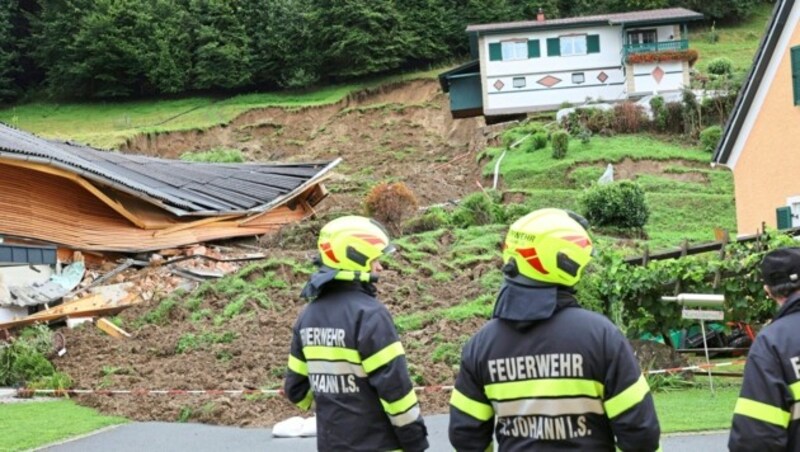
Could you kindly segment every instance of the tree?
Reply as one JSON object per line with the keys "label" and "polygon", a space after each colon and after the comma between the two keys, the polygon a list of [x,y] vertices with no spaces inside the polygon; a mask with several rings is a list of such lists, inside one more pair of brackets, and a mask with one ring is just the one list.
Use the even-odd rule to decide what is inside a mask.
{"label": "tree", "polygon": [[314,42],[312,25],[309,19],[312,8],[312,0],[243,0],[241,9],[243,21],[247,34],[250,38],[251,71],[254,83],[276,85],[288,88],[305,88],[319,80],[319,66],[323,52],[308,43]]}
{"label": "tree", "polygon": [[18,92],[18,88],[15,82],[15,76],[19,69],[18,64],[18,60],[17,41],[13,34],[12,16],[16,5],[16,0],[10,0],[0,6],[0,102],[11,100],[15,98]]}
{"label": "tree", "polygon": [[249,39],[240,19],[240,0],[189,0],[190,26],[193,39],[193,51],[192,86],[196,89],[214,89],[219,88],[228,89],[240,87],[248,83],[250,79],[250,66]]}
{"label": "tree", "polygon": [[348,78],[374,74],[396,69],[402,65],[404,54],[408,45],[408,33],[402,29],[401,18],[393,0],[317,0],[313,13],[309,16],[314,28],[314,47],[322,51],[323,65],[323,73],[334,78]]}
{"label": "tree", "polygon": [[[404,44],[405,50],[403,54],[405,63],[411,65],[439,60],[453,54],[446,44],[454,25],[442,0],[405,0],[397,4],[400,11],[402,33],[406,38]],[[464,41],[466,37],[462,29],[459,37]]]}
{"label": "tree", "polygon": [[719,20],[741,20],[749,16],[754,10],[763,0],[673,0],[674,5],[688,8],[704,14],[707,18]]}
{"label": "tree", "polygon": [[190,88],[190,76],[192,69],[192,59],[191,36],[185,24],[189,23],[189,15],[184,2],[178,2],[171,0],[149,0],[148,8],[154,18],[152,34],[147,46],[143,51],[144,60],[142,62],[148,85],[144,90],[160,93],[179,93]]}

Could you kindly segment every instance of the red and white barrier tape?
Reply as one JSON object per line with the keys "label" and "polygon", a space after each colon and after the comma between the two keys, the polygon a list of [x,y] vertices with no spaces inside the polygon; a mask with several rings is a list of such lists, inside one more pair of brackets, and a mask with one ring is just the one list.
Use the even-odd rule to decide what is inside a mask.
{"label": "red and white barrier tape", "polygon": [[694,370],[703,370],[712,368],[723,367],[728,367],[735,366],[741,364],[743,364],[747,361],[743,359],[734,361],[720,363],[706,364],[700,364],[691,366],[674,368],[655,370],[647,370],[642,373],[649,375],[672,373]]}
{"label": "red and white barrier tape", "polygon": [[[81,395],[105,395],[109,396],[118,395],[148,396],[155,395],[175,396],[192,395],[209,395],[213,396],[234,395],[283,395],[283,389],[254,389],[232,390],[161,390],[139,389],[118,390],[104,389],[37,389],[19,388],[17,396],[28,397],[36,395],[70,396]],[[720,367],[728,367],[743,364],[747,360],[737,360],[728,362],[709,364],[700,364],[691,366],[654,370],[645,370],[644,374],[649,375],[673,373],[694,370],[701,370]],[[451,391],[455,388],[451,385],[430,385],[432,386],[414,387],[415,392],[428,392]]]}

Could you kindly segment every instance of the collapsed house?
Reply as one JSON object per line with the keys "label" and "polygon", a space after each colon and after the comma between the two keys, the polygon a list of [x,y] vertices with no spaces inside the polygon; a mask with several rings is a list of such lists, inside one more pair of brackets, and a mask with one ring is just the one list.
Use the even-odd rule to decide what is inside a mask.
{"label": "collapsed house", "polygon": [[188,162],[103,151],[74,143],[49,140],[0,124],[0,236],[32,239],[74,249],[133,253],[159,250],[207,241],[269,233],[288,223],[300,220],[312,214],[315,206],[328,195],[322,182],[340,161],[302,164],[216,164]]}

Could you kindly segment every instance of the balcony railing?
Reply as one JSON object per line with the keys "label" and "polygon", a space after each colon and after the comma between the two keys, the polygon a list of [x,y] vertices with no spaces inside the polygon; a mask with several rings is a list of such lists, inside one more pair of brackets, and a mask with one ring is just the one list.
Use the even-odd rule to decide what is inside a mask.
{"label": "balcony railing", "polygon": [[661,42],[637,44],[632,44],[623,46],[623,53],[626,60],[628,55],[632,53],[644,53],[666,51],[674,51],[689,50],[688,40],[683,39],[681,40],[665,41]]}

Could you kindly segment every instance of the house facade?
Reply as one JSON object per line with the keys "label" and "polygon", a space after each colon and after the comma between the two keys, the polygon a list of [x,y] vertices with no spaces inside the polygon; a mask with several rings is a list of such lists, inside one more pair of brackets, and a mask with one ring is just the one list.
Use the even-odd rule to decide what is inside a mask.
{"label": "house facade", "polygon": [[800,148],[800,28],[800,2],[793,0],[779,0],[776,4],[767,32],[756,55],[753,66],[740,93],[713,159],[714,164],[725,166],[733,171],[736,205],[737,227],[739,235],[752,234],[761,229],[763,224],[769,227],[784,229],[800,226],[800,152],[794,152]]}
{"label": "house facade", "polygon": [[704,18],[701,14],[681,8],[548,20],[541,13],[535,21],[472,25],[467,28],[475,61],[440,75],[440,81],[444,90],[450,94],[453,117],[477,116],[499,117],[556,108],[565,102],[576,104],[591,99],[612,102],[656,92],[678,91],[689,84],[689,67],[698,54],[688,48],[687,22]]}

